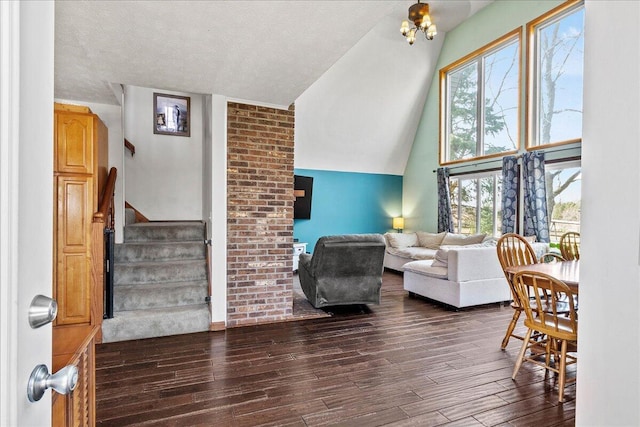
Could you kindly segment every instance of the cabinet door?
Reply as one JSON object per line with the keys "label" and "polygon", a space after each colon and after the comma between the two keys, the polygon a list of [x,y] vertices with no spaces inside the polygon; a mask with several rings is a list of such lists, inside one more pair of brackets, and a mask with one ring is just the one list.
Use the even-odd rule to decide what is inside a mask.
{"label": "cabinet door", "polygon": [[67,364],[75,365],[78,369],[78,378],[76,388],[73,392],[67,395],[62,395],[52,391],[52,427],[90,427],[95,426],[95,339],[92,337],[86,344],[86,346],[80,348],[77,353]]}
{"label": "cabinet door", "polygon": [[90,323],[91,273],[91,248],[90,239],[92,215],[93,177],[85,177],[57,176],[56,181],[57,204],[56,237],[56,247],[55,254],[56,258],[55,297],[58,303],[58,313],[56,325]]}
{"label": "cabinet door", "polygon": [[56,146],[54,151],[56,172],[68,173],[94,174],[95,153],[93,148],[94,116],[90,114],[56,112]]}

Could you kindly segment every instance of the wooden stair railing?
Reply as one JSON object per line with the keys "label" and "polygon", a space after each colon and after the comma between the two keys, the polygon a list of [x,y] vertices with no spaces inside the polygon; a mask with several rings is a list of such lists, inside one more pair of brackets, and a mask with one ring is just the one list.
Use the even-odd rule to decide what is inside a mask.
{"label": "wooden stair railing", "polygon": [[96,325],[99,326],[96,336],[96,342],[100,343],[102,338],[101,327],[104,311],[104,245],[104,238],[105,228],[114,228],[114,200],[115,184],[117,176],[117,169],[112,167],[110,170],[101,199],[98,206],[98,211],[94,213],[92,224],[92,275],[94,279],[94,298],[92,298],[92,319],[95,319]]}
{"label": "wooden stair railing", "polygon": [[135,153],[135,145],[133,144],[125,138],[124,141],[124,146],[131,152],[131,156],[133,157]]}

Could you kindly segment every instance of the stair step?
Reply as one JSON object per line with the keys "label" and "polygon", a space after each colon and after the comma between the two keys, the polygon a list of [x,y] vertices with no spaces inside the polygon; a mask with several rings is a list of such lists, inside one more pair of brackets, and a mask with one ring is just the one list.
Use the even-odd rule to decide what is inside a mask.
{"label": "stair step", "polygon": [[209,309],[207,304],[196,305],[128,311],[119,311],[114,313],[114,318],[104,320],[102,326],[102,334],[104,343],[191,333],[209,331],[210,317]]}
{"label": "stair step", "polygon": [[205,301],[208,294],[207,268],[204,223],[193,221],[180,222],[156,222],[128,224],[124,230],[124,243],[116,245],[113,264],[114,284],[114,318],[102,321],[103,342],[111,342],[208,331],[210,322],[209,306]]}
{"label": "stair step", "polygon": [[155,241],[153,242],[136,242],[119,244],[115,245],[114,261],[123,263],[153,261],[200,259],[205,258],[205,246],[202,240],[200,241],[174,242]]}
{"label": "stair step", "polygon": [[204,223],[195,221],[191,222],[158,222],[138,223],[127,225],[124,229],[124,242],[155,241],[204,241]]}
{"label": "stair step", "polygon": [[114,268],[114,283],[115,287],[122,284],[133,284],[194,281],[201,280],[207,280],[206,263],[205,259],[192,260],[149,262],[125,263],[115,263]]}
{"label": "stair step", "polygon": [[172,282],[162,283],[126,285],[118,285],[117,290],[114,296],[114,311],[138,310],[153,308],[170,307],[201,304],[205,303],[205,299],[208,294],[208,281],[194,281],[192,282]]}

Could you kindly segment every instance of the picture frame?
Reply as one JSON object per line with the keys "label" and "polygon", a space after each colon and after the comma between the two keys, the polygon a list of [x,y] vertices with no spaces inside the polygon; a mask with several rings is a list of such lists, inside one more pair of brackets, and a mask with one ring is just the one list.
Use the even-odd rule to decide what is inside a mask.
{"label": "picture frame", "polygon": [[154,134],[168,135],[190,137],[190,97],[158,93],[153,93],[153,124]]}

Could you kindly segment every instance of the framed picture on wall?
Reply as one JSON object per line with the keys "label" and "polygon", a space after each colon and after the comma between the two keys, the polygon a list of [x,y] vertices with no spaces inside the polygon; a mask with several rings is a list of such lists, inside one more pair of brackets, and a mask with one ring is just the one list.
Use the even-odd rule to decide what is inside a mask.
{"label": "framed picture on wall", "polygon": [[153,109],[154,111],[154,134],[158,134],[190,137],[190,99],[189,97],[157,93],[153,93],[154,103]]}

